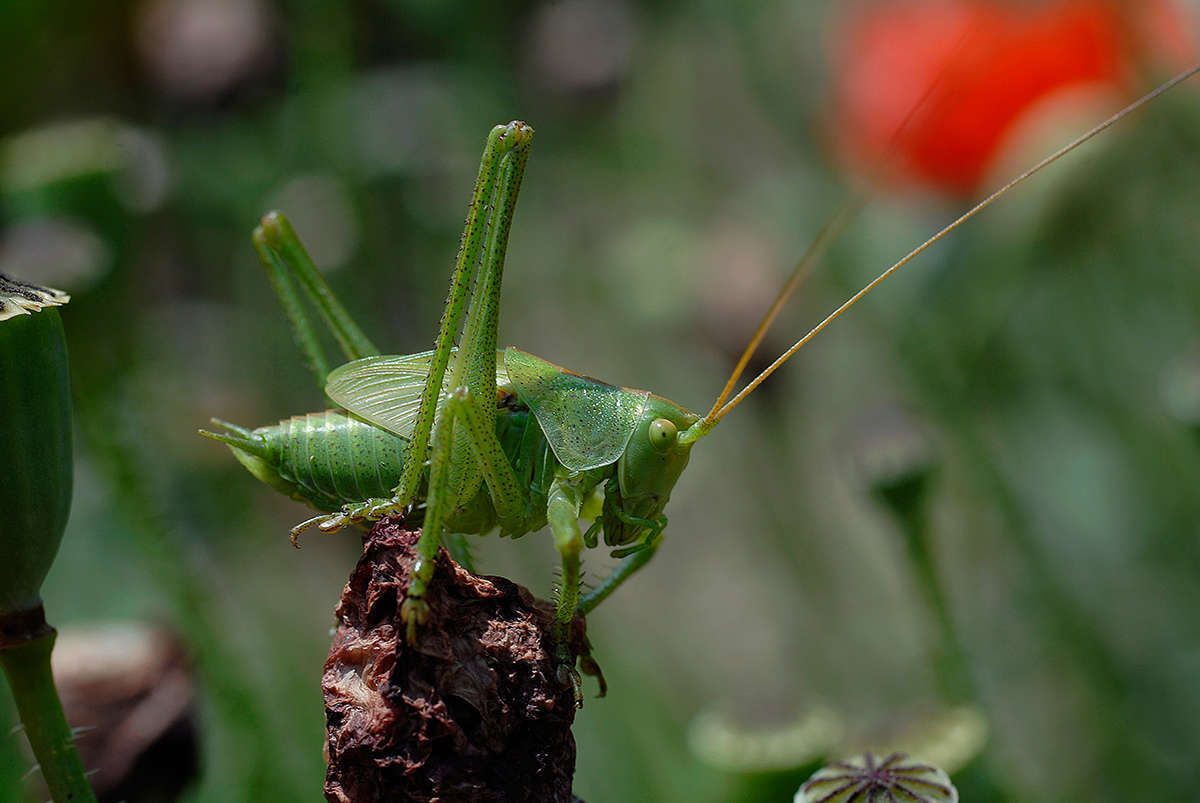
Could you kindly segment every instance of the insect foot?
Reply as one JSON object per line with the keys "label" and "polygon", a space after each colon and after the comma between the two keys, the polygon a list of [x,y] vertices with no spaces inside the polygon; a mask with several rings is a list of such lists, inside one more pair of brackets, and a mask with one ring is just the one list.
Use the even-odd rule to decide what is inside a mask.
{"label": "insect foot", "polygon": [[320,515],[307,520],[293,527],[290,532],[290,539],[293,546],[300,548],[299,540],[302,533],[315,525],[322,534],[333,534],[349,526],[360,524],[367,521],[376,521],[391,515],[397,515],[405,511],[405,506],[399,504],[393,499],[370,499],[354,505],[345,505],[340,512]]}
{"label": "insect foot", "polygon": [[339,531],[344,528],[362,520],[362,517],[354,515],[351,511],[346,510],[341,513],[327,515],[316,519],[316,526],[322,533],[331,534]]}
{"label": "insect foot", "polygon": [[408,506],[397,499],[371,499],[364,503],[366,510],[364,518],[371,521],[377,521],[383,518],[400,515],[406,512]]}
{"label": "insect foot", "polygon": [[[557,666],[557,678],[560,685],[571,688],[574,696],[576,708],[581,709],[584,703],[583,683],[582,674],[596,678],[599,687],[597,697],[602,698],[607,695],[607,684],[600,666],[594,659],[591,653],[592,648],[586,634],[586,624],[583,615],[577,614],[569,626],[569,633],[565,640],[559,637],[556,648]],[[578,660],[579,670],[575,666]]]}
{"label": "insect foot", "polygon": [[568,686],[572,689],[576,708],[582,709],[584,700],[582,677],[574,665],[574,659],[560,661],[558,665],[557,678],[560,685]]}
{"label": "insect foot", "polygon": [[430,616],[430,608],[424,599],[408,595],[400,607],[400,617],[405,626],[406,642],[411,646],[415,646],[417,642],[417,628],[425,625]]}
{"label": "insect foot", "polygon": [[[327,799],[363,803],[395,799],[396,790],[404,789],[405,799],[570,801],[576,751],[571,729],[576,710],[573,690],[558,681],[559,654],[551,606],[505,578],[475,576],[454,562],[443,549],[436,555],[434,577],[421,601],[428,610],[417,644],[405,640],[400,601],[411,583],[419,534],[390,519],[373,528],[337,607],[338,627],[323,674],[329,762],[325,788]],[[574,621],[567,656],[580,659],[586,652],[582,618]]]}
{"label": "insect foot", "polygon": [[408,506],[393,498],[372,498],[358,503],[344,505],[340,512],[317,517],[301,525],[303,529],[314,522],[320,531],[327,534],[335,533],[348,526],[370,521],[375,521],[404,512]]}

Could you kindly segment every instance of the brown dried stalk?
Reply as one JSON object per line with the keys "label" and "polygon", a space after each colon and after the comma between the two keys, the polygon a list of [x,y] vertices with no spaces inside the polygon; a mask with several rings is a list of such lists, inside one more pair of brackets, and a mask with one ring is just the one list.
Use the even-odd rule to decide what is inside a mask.
{"label": "brown dried stalk", "polygon": [[[576,710],[573,688],[558,681],[551,607],[506,578],[473,576],[441,551],[427,598],[432,612],[414,647],[404,642],[398,607],[408,586],[418,533],[386,519],[366,536],[364,552],[347,585],[337,609],[339,625],[323,675],[328,737],[327,800],[339,803],[372,803],[376,801],[575,801],[570,788],[575,765],[575,744],[570,729]],[[572,657],[588,658],[582,619],[577,620],[571,643]]]}

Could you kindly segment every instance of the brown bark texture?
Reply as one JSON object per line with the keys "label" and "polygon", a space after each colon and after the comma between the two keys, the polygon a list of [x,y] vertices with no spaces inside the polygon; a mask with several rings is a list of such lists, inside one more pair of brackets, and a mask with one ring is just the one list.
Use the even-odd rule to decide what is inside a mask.
{"label": "brown bark texture", "polygon": [[[419,532],[404,529],[402,523],[383,520],[364,538],[364,552],[347,585],[337,609],[338,629],[325,666],[322,686],[325,699],[329,764],[325,786],[325,798],[336,803],[373,803],[377,801],[574,801],[571,785],[575,764],[575,744],[570,728],[576,712],[573,688],[559,681],[549,606],[518,585],[503,578],[472,575],[441,550],[427,598],[432,613],[413,646],[406,643],[398,609],[408,586]],[[577,620],[571,646],[573,658],[586,644],[581,620]]]}

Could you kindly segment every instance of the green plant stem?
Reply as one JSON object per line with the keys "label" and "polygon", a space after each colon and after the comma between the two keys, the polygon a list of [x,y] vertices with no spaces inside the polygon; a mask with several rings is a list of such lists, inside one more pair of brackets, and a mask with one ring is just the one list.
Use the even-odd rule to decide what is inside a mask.
{"label": "green plant stem", "polygon": [[[912,499],[909,504],[894,506],[898,522],[904,534],[908,553],[925,605],[938,623],[939,639],[935,668],[940,691],[944,698],[957,703],[974,703],[978,698],[970,663],[952,614],[951,607],[930,542],[932,534],[929,518],[928,500],[923,488],[904,489]],[[973,791],[977,798],[999,802],[1019,799],[1008,787],[1004,770],[995,766],[985,757],[983,761],[972,760],[965,769],[955,772],[955,783]]]}
{"label": "green plant stem", "polygon": [[26,733],[54,803],[66,801],[95,802],[96,798],[88,782],[53,680],[50,658],[57,631],[46,624],[40,606],[36,610],[0,617],[0,663],[8,679]]}
{"label": "green plant stem", "polygon": [[925,606],[937,621],[939,638],[936,661],[937,677],[943,696],[955,702],[971,701],[976,698],[972,676],[935,560],[930,548],[926,506],[923,500],[918,500],[898,516],[908,553]]}

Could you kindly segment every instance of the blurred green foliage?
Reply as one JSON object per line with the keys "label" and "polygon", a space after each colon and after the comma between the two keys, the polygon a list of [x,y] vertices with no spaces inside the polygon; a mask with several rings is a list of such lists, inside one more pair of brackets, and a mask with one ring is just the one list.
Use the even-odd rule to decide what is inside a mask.
{"label": "blurred green foliage", "polygon": [[[213,415],[253,426],[323,406],[248,243],[257,216],[277,205],[289,213],[343,299],[385,351],[419,351],[431,345],[481,142],[491,124],[521,117],[539,132],[510,246],[500,339],[584,372],[706,410],[779,281],[847,192],[829,153],[822,42],[826,3],[513,2],[160,0],[99,4],[5,3],[0,15],[3,240],[0,270],[66,289],[79,453],[74,514],[43,596],[54,624],[130,617],[170,622],[190,645],[201,678],[204,754],[192,801],[320,800],[323,727],[319,680],[336,600],[358,553],[356,536],[312,537],[292,551],[286,529],[308,513],[253,481],[222,448],[194,434]],[[1197,89],[1186,86],[1002,203],[896,277],[821,337],[705,441],[673,495],[666,543],[650,567],[593,615],[588,628],[611,689],[579,714],[577,793],[587,801],[748,799],[746,778],[704,762],[688,749],[688,722],[716,705],[776,727],[821,700],[857,726],[940,699],[941,623],[919,583],[937,581],[974,698],[991,723],[978,787],[956,779],[966,799],[1183,800],[1200,784],[1200,619],[1200,439],[1164,399],[1163,386],[1194,388],[1200,297],[1193,231],[1200,207]],[[930,197],[885,196],[859,217],[772,332],[765,350],[774,353],[956,212]],[[913,569],[902,523],[876,502],[857,465],[870,464],[879,409],[900,407],[934,438],[938,468],[923,484],[926,570]],[[547,537],[480,544],[480,565],[548,594],[555,554]],[[15,735],[0,741],[0,800],[22,800],[24,763]],[[593,578],[607,559],[589,555]]]}

